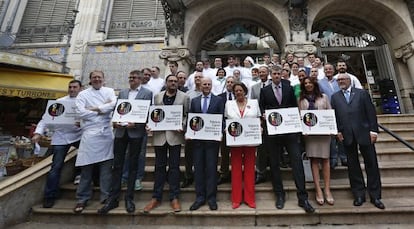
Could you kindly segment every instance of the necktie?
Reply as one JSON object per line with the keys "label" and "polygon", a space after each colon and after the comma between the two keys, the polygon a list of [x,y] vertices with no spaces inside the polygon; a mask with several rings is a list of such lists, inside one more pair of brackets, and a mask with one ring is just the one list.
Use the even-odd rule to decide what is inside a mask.
{"label": "necktie", "polygon": [[348,104],[350,100],[350,93],[347,89],[345,92],[344,90],[344,95],[347,102]]}
{"label": "necktie", "polygon": [[262,88],[264,88],[266,86],[264,81],[262,84]]}
{"label": "necktie", "polygon": [[277,100],[279,104],[281,104],[282,98],[281,92],[280,85],[279,85],[275,87],[275,91],[276,91],[275,95]]}
{"label": "necktie", "polygon": [[208,102],[207,104],[208,100],[208,97],[206,96],[205,95],[203,103],[202,110],[203,113],[207,113],[208,107]]}
{"label": "necktie", "polygon": [[232,100],[232,96],[230,92],[228,95],[228,100]]}

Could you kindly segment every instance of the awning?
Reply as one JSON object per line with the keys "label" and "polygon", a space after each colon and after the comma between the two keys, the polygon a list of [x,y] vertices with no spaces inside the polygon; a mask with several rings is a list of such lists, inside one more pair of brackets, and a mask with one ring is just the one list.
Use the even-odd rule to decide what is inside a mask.
{"label": "awning", "polygon": [[12,97],[16,96],[21,98],[28,97],[32,98],[55,99],[67,95],[67,90],[69,81],[73,80],[73,76],[68,75],[64,74],[44,72],[37,72],[17,70],[12,69],[0,68],[0,96],[7,96]]}

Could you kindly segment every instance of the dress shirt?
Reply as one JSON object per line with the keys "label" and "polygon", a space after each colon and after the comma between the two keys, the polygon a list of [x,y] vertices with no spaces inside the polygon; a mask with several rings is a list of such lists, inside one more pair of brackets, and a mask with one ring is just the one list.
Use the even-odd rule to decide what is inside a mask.
{"label": "dress shirt", "polygon": [[141,89],[141,85],[139,86],[135,89],[129,89],[128,99],[135,99],[140,89]]}

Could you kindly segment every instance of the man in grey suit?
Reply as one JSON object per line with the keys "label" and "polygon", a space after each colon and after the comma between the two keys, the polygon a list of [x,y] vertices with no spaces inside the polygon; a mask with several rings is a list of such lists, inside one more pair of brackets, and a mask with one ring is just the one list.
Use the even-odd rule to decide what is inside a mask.
{"label": "man in grey suit", "polygon": [[[115,139],[114,142],[114,156],[112,172],[111,191],[108,199],[103,207],[97,211],[101,214],[106,214],[112,209],[118,207],[121,188],[121,182],[122,174],[127,148],[129,145],[128,152],[128,160],[126,160],[129,164],[129,174],[127,184],[127,191],[125,195],[125,208],[128,213],[133,213],[135,210],[135,205],[133,201],[134,195],[135,179],[136,179],[138,163],[138,158],[141,152],[141,146],[144,135],[146,131],[145,129],[146,123],[135,123],[129,122],[127,123],[113,123]],[[141,86],[143,76],[142,72],[138,70],[130,71],[130,73],[128,78],[130,87],[119,92],[118,99],[127,99],[152,100],[152,92],[149,90]]]}
{"label": "man in grey suit", "polygon": [[[359,89],[351,86],[351,77],[346,73],[339,73],[337,80],[341,90],[332,95],[331,101],[332,107],[335,111],[338,131],[338,140],[343,143],[347,153],[348,163],[348,171],[351,188],[354,198],[353,206],[361,206],[365,201],[366,189],[368,189],[369,196],[372,204],[380,209],[385,209],[385,205],[381,201],[381,182],[375,148],[374,144],[377,140],[378,128],[376,113],[369,94],[363,89]],[[367,188],[365,185],[364,179],[360,165],[358,154],[358,147],[363,157],[367,179]]]}
{"label": "man in grey suit", "polygon": [[144,208],[144,213],[148,213],[153,209],[159,206],[161,203],[164,185],[167,179],[167,173],[166,168],[168,163],[168,168],[169,198],[171,207],[175,213],[181,211],[181,207],[178,199],[180,192],[180,173],[179,166],[180,160],[181,144],[185,144],[184,133],[185,129],[189,104],[189,97],[183,92],[178,90],[178,78],[174,75],[168,75],[166,78],[166,90],[161,92],[154,97],[154,105],[183,105],[183,116],[182,129],[178,130],[156,131],[153,132],[153,143],[155,150],[156,157],[155,160],[155,178],[152,199]]}

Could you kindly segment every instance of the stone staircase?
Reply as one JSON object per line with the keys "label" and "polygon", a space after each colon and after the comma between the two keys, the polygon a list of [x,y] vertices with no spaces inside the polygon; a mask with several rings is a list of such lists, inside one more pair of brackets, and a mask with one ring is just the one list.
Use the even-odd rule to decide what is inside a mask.
{"label": "stone staircase", "polygon": [[[94,197],[82,214],[77,215],[72,212],[75,202],[75,186],[69,182],[62,185],[62,197],[52,209],[43,209],[40,203],[32,207],[32,212],[29,220],[33,222],[89,225],[93,224],[126,225],[159,225],[214,226],[257,226],[310,225],[373,224],[414,224],[414,152],[385,133],[381,131],[376,146],[382,178],[383,194],[383,201],[386,206],[386,210],[380,210],[374,207],[369,201],[359,208],[352,205],[353,198],[351,194],[347,177],[347,168],[339,166],[332,173],[332,191],[335,198],[335,206],[318,206],[314,200],[315,195],[312,183],[307,183],[310,201],[316,209],[315,214],[306,214],[303,209],[297,206],[296,191],[292,178],[290,169],[283,169],[284,182],[287,193],[286,207],[282,210],[275,209],[275,201],[270,181],[256,186],[256,199],[257,209],[251,209],[244,205],[236,210],[232,210],[230,198],[231,188],[230,184],[223,184],[218,187],[218,211],[210,211],[207,205],[194,212],[188,210],[195,198],[194,185],[187,188],[182,189],[180,198],[183,210],[178,213],[172,213],[168,200],[168,184],[165,188],[163,205],[145,215],[142,210],[151,198],[153,185],[154,161],[154,154],[152,147],[148,146],[146,173],[143,190],[135,192],[136,213],[127,215],[124,207],[124,203],[104,216],[97,214],[97,210],[102,206],[99,202],[99,190],[95,188]],[[377,117],[381,124],[393,131],[409,142],[414,145],[414,115],[382,115]],[[185,170],[182,165],[181,170]]]}

